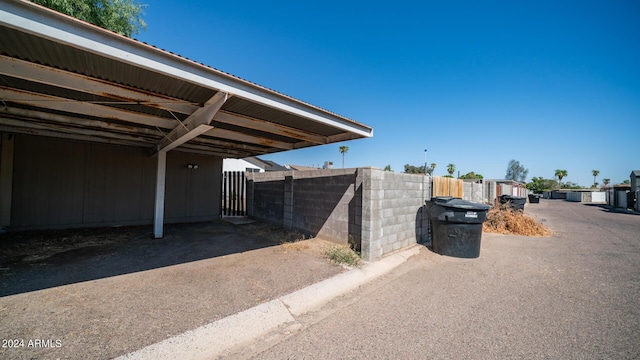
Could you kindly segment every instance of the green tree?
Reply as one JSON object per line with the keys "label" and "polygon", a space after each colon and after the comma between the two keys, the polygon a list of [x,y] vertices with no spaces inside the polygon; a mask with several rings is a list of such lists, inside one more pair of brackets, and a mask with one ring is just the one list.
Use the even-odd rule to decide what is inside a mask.
{"label": "green tree", "polygon": [[415,166],[407,164],[405,164],[404,167],[404,173],[413,174],[423,174],[425,173],[425,169],[424,166]]}
{"label": "green tree", "polygon": [[142,19],[143,9],[146,5],[139,3],[134,0],[32,0],[33,2],[98,26],[129,37],[136,34],[141,30],[146,29],[146,23]]}
{"label": "green tree", "polygon": [[592,170],[592,173],[594,177],[594,184],[598,183],[597,182],[596,179],[597,175],[601,172],[598,170]]}
{"label": "green tree", "polygon": [[528,174],[528,169],[524,168],[524,166],[514,159],[513,159],[508,162],[507,172],[506,172],[505,179],[512,180],[523,183],[525,182]]}
{"label": "green tree", "polygon": [[581,186],[576,183],[569,181],[568,181],[561,185],[562,190],[563,189],[583,189],[585,188]]}
{"label": "green tree", "polygon": [[627,180],[624,180],[622,184],[629,185],[630,185],[630,179],[625,179]]}
{"label": "green tree", "polygon": [[483,177],[481,174],[477,174],[473,172],[470,172],[468,173],[461,176],[460,175],[460,179],[483,179]]}
{"label": "green tree", "polygon": [[552,179],[545,179],[542,177],[533,177],[530,182],[526,184],[526,188],[537,194],[543,193],[546,190],[550,190],[556,188],[557,184],[556,180]]}
{"label": "green tree", "polygon": [[558,179],[558,184],[560,188],[562,183],[563,182],[561,182],[564,177],[568,176],[568,174],[567,170],[557,169],[555,171],[555,177],[559,178]]}
{"label": "green tree", "polygon": [[449,173],[450,177],[453,177],[453,175],[455,171],[455,165],[451,163],[447,165],[447,172]]}
{"label": "green tree", "polygon": [[386,165],[384,169],[384,171],[393,172],[392,168],[391,170],[391,165]]}
{"label": "green tree", "polygon": [[607,188],[610,182],[610,179],[609,178],[605,178],[604,180],[603,178],[603,183],[605,188]]}
{"label": "green tree", "polygon": [[344,155],[348,152],[349,148],[348,146],[344,146],[344,145],[339,147],[339,151],[342,155],[342,167],[344,170]]}

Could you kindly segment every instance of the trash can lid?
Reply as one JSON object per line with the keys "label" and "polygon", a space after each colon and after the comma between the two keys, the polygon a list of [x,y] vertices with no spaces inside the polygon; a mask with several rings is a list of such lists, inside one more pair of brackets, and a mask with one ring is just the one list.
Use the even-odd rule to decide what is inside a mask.
{"label": "trash can lid", "polygon": [[525,199],[525,197],[521,197],[505,194],[506,195],[501,195],[500,198],[515,199]]}
{"label": "trash can lid", "polygon": [[437,197],[432,199],[435,203],[437,205],[468,210],[487,210],[491,208],[491,206],[485,204],[477,203],[465,200],[459,198],[445,197]]}

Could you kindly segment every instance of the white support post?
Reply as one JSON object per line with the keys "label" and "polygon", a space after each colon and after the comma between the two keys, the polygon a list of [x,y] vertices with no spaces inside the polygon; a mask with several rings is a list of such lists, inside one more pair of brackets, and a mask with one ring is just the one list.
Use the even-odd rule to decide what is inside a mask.
{"label": "white support post", "polygon": [[154,237],[158,239],[163,237],[164,211],[165,193],[166,167],[166,159],[167,151],[158,151],[157,156],[158,161],[157,164],[156,192],[155,201],[154,230]]}
{"label": "white support post", "polygon": [[207,101],[203,107],[199,108],[192,114],[180,125],[176,127],[163,139],[157,145],[157,150],[156,155],[158,159],[157,166],[156,188],[154,222],[154,237],[158,239],[163,237],[164,212],[166,180],[166,160],[167,152],[204,133],[214,128],[208,125],[222,106],[231,95],[220,91]]}

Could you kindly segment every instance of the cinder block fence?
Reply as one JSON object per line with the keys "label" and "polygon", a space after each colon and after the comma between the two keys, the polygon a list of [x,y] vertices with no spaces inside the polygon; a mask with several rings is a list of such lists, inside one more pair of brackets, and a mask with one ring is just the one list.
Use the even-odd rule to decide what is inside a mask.
{"label": "cinder block fence", "polygon": [[279,225],[287,229],[295,229],[310,235],[340,243],[351,243],[361,251],[362,258],[367,261],[373,261],[384,255],[412,244],[426,241],[428,230],[428,219],[424,211],[425,201],[430,199],[431,189],[431,180],[428,176],[388,172],[373,168],[356,168],[354,169],[336,169],[258,173],[247,173],[247,211],[249,216]]}

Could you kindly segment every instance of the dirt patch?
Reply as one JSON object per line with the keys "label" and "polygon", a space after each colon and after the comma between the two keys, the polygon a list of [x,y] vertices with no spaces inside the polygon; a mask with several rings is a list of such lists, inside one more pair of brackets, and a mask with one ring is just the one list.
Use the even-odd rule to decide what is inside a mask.
{"label": "dirt patch", "polygon": [[[0,359],[39,358],[92,359],[116,357],[297,290],[340,273],[345,270],[323,258],[320,250],[328,243],[319,239],[302,239],[301,234],[290,233],[263,223],[236,225],[222,222],[165,226],[165,238],[153,240],[150,227],[142,227],[36,232],[3,235],[0,262],[5,269],[0,277],[0,336],[4,339],[23,339],[25,347],[0,348]],[[29,340],[45,341],[50,347],[29,347]]]}
{"label": "dirt patch", "polygon": [[62,257],[66,254],[70,256],[82,253],[88,253],[95,254],[100,248],[120,245],[144,234],[147,227],[135,226],[131,227],[93,228],[80,229],[48,230],[0,234],[0,266],[5,267],[21,263],[30,264],[40,263]]}
{"label": "dirt patch", "polygon": [[549,236],[552,234],[550,230],[535,219],[529,216],[524,214],[520,211],[514,211],[510,209],[498,208],[492,208],[487,215],[487,219],[483,224],[483,232],[527,236]]}
{"label": "dirt patch", "polygon": [[288,231],[276,226],[269,224],[259,222],[255,222],[250,224],[244,225],[241,228],[243,233],[250,234],[261,238],[267,241],[278,244],[293,243],[312,238],[296,230],[292,231]]}

